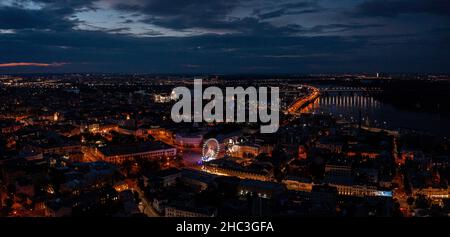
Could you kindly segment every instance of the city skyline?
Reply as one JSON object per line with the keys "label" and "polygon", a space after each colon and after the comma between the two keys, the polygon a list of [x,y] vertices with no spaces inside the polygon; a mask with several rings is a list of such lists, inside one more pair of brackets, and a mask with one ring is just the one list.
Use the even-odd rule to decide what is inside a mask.
{"label": "city skyline", "polygon": [[[196,232],[206,234],[217,232],[285,232],[289,226],[298,231],[300,226],[283,220],[312,217],[352,218],[365,217],[450,217],[450,0],[99,0],[0,0],[0,219],[19,219],[28,222],[29,217],[80,217],[87,220],[92,217],[154,217],[143,222],[158,223],[160,218],[166,217],[168,225],[145,226],[146,230],[170,232]],[[348,233],[345,222],[339,223],[339,228]],[[117,224],[100,229],[115,230]],[[120,227],[129,233],[136,228]]]}
{"label": "city skyline", "polygon": [[86,72],[139,73],[290,73],[379,72],[450,73],[450,29],[447,25],[450,21],[450,2],[443,0],[348,0],[336,2],[330,0],[272,1],[266,0],[254,1],[205,1],[201,0],[185,1],[135,0],[131,1],[109,0],[67,0],[63,1],[41,0],[9,0],[0,2],[0,37],[2,53],[0,57],[0,73],[63,73]]}

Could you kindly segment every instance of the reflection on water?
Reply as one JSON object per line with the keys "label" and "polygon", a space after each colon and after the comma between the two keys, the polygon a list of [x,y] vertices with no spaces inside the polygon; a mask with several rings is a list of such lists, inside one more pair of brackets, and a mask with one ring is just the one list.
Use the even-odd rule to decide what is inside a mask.
{"label": "reflection on water", "polygon": [[344,95],[337,93],[334,93],[323,96],[312,104],[314,112],[327,113],[332,114],[336,116],[341,117],[353,122],[359,122],[359,119],[361,119],[361,123],[366,126],[372,126],[382,128],[389,128],[388,121],[382,119],[378,114],[382,112],[384,105],[379,101],[375,99],[371,96],[367,96],[353,93]]}
{"label": "reflection on water", "polygon": [[339,107],[342,108],[348,108],[353,110],[356,109],[368,109],[368,110],[380,108],[381,107],[381,103],[370,96],[354,95],[343,95],[341,96],[326,96],[321,99],[319,104],[324,107],[327,107],[331,109]]}
{"label": "reflection on water", "polygon": [[391,105],[379,101],[370,95],[359,92],[331,92],[323,95],[317,100],[302,110],[302,112],[310,112],[331,114],[335,116],[344,118],[357,123],[361,118],[361,123],[366,126],[371,126],[380,128],[395,129],[408,129],[419,130],[432,133],[439,135],[446,136],[450,136],[450,117],[445,117],[438,114],[406,111],[395,108]]}

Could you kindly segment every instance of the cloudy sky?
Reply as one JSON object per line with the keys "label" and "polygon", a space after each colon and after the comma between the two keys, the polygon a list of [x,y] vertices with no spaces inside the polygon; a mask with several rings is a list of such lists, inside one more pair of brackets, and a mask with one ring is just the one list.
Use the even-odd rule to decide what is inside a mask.
{"label": "cloudy sky", "polygon": [[361,72],[450,72],[450,0],[126,0],[0,0],[0,73],[19,72],[130,72],[147,73],[296,73]]}

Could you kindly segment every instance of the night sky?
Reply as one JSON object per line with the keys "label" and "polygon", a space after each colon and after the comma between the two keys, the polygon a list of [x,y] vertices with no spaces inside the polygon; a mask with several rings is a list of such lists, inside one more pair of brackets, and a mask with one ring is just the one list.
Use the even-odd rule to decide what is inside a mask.
{"label": "night sky", "polygon": [[391,72],[450,73],[450,0],[227,0],[0,0],[0,73],[43,72],[103,72],[142,73],[322,73],[343,72]]}

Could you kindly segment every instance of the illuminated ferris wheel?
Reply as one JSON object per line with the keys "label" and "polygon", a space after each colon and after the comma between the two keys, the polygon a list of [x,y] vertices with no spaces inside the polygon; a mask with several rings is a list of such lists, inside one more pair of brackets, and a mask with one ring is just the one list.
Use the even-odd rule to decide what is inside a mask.
{"label": "illuminated ferris wheel", "polygon": [[204,142],[202,150],[202,161],[206,162],[209,161],[216,159],[217,159],[218,156],[220,152],[220,147],[219,143],[216,139],[212,138],[210,138]]}

